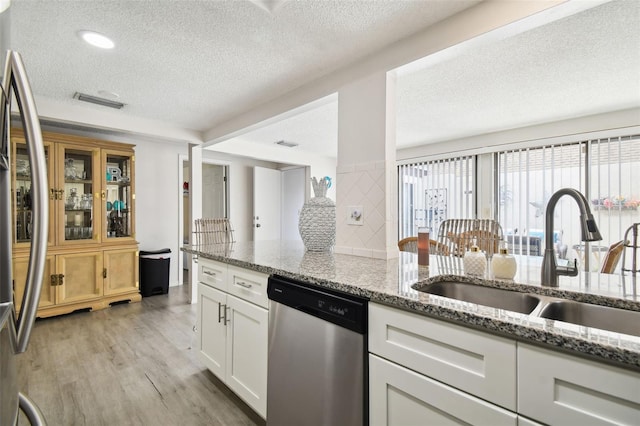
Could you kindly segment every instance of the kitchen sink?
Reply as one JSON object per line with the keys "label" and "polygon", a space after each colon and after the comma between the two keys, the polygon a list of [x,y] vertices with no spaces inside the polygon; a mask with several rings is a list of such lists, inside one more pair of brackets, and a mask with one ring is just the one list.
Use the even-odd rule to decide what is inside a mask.
{"label": "kitchen sink", "polygon": [[539,315],[540,317],[555,320],[621,333],[640,336],[640,312],[572,301],[562,300],[551,302],[542,309]]}
{"label": "kitchen sink", "polygon": [[524,293],[496,288],[457,282],[443,282],[433,283],[416,289],[418,290],[427,293],[495,308],[508,310],[524,314],[528,314],[532,312],[540,302],[540,299],[532,295]]}

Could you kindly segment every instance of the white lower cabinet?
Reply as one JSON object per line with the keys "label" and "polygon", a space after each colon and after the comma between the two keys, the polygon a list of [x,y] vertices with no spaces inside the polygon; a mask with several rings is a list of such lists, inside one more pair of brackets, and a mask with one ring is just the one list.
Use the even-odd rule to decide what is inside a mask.
{"label": "white lower cabinet", "polygon": [[513,411],[516,411],[516,346],[515,341],[439,320],[378,304],[369,303],[369,352],[373,353],[427,376]]}
{"label": "white lower cabinet", "polygon": [[518,414],[517,422],[518,426],[543,426],[543,424],[541,423],[536,422],[523,416],[519,415]]}
{"label": "white lower cabinet", "polygon": [[640,425],[640,372],[615,367],[594,361],[492,335],[481,331],[375,303],[369,303],[369,367],[370,421],[372,425],[442,425],[455,424],[496,425],[507,424],[523,426],[552,425]]}
{"label": "white lower cabinet", "polygon": [[261,416],[266,417],[267,369],[268,310],[229,295],[227,299],[228,315],[226,350],[226,384],[239,396],[255,409]]}
{"label": "white lower cabinet", "polygon": [[[249,295],[250,302],[213,287],[224,288],[229,286],[222,278],[233,277],[217,262],[210,262],[200,258],[200,270],[211,272],[198,284],[198,314],[197,321],[198,355],[203,364],[260,415],[266,419],[268,310],[255,304],[255,294]],[[255,283],[266,286],[267,276],[250,271],[243,275],[250,275]]]}
{"label": "white lower cabinet", "polygon": [[524,415],[547,424],[606,425],[640,425],[640,373],[618,368],[525,344],[518,344],[518,411]]}
{"label": "white lower cabinet", "polygon": [[406,426],[411,425],[458,425],[463,424],[486,425],[517,425],[517,415],[490,403],[374,355],[369,354],[370,425]]}
{"label": "white lower cabinet", "polygon": [[225,316],[221,309],[225,309],[227,294],[199,282],[198,289],[198,301],[197,336],[199,344],[199,358],[203,364],[217,376],[223,380],[225,376],[226,343],[227,329],[225,325],[221,320]]}

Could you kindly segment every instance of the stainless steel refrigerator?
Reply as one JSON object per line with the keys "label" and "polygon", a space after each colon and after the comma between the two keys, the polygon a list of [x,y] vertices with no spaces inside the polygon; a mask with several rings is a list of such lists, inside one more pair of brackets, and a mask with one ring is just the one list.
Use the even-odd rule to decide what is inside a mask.
{"label": "stainless steel refrigerator", "polygon": [[[20,54],[7,50],[9,31],[9,1],[0,1],[0,54],[6,54],[6,62],[2,79],[0,106],[0,426],[17,424],[19,409],[23,411],[30,423],[36,425],[46,424],[40,410],[27,396],[19,392],[17,381],[16,357],[26,351],[36,315],[41,289],[47,246],[48,222],[48,209],[46,160],[39,121],[33,98]],[[12,243],[14,234],[12,214],[15,210],[11,190],[12,170],[17,166],[12,158],[9,137],[12,104],[17,106],[26,138],[29,161],[28,166],[22,165],[31,178],[31,234],[30,255],[23,298],[19,315],[16,313],[13,286],[12,263]]]}

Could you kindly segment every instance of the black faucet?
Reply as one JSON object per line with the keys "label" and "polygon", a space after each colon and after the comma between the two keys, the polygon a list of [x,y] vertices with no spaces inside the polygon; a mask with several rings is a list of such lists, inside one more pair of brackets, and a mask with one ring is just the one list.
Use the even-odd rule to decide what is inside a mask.
{"label": "black faucet", "polygon": [[545,249],[542,266],[541,275],[541,283],[543,286],[558,287],[558,275],[576,276],[578,273],[577,260],[574,260],[574,265],[570,266],[558,266],[556,260],[553,241],[553,231],[554,213],[555,207],[559,199],[564,195],[568,195],[575,199],[580,209],[580,220],[582,235],[582,241],[597,241],[602,240],[602,238],[592,214],[587,200],[585,196],[577,190],[570,188],[563,188],[554,193],[550,198],[547,205],[545,217]]}

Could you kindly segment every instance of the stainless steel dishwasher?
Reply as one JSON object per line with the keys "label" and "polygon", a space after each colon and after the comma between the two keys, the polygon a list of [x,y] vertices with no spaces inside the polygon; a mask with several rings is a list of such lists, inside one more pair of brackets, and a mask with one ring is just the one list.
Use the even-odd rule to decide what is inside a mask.
{"label": "stainless steel dishwasher", "polygon": [[267,422],[268,426],[311,425],[343,426],[352,425],[360,426],[368,423],[368,380],[366,331],[367,327],[367,299],[315,286],[273,274],[268,280],[269,314],[267,407]]}

